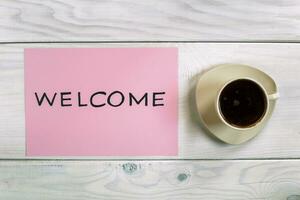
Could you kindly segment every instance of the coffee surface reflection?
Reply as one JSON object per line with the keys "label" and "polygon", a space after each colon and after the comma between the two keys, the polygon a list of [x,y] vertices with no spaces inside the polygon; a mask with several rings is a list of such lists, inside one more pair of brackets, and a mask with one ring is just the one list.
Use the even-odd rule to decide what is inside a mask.
{"label": "coffee surface reflection", "polygon": [[267,98],[262,88],[258,84],[251,80],[245,79],[239,79],[231,82],[224,87],[220,94],[219,99],[219,107],[221,114],[226,122],[231,125],[240,128],[246,128],[251,127],[258,123],[264,116],[266,112],[267,106]]}

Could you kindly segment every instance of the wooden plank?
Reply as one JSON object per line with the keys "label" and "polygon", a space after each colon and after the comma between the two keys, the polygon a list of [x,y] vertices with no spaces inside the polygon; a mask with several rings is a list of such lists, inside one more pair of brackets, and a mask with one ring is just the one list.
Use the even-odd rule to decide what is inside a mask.
{"label": "wooden plank", "polygon": [[261,199],[270,200],[300,200],[300,162],[295,160],[288,160],[286,161],[151,161],[107,161],[103,162],[95,161],[4,161],[0,162],[0,198],[7,200],[53,200],[60,199],[77,200],[112,199],[116,200],[131,199],[157,199],[161,200],[168,199],[206,199],[222,200],[226,199],[231,200]]}
{"label": "wooden plank", "polygon": [[279,1],[257,0],[243,0],[239,1],[231,0],[224,1],[220,0],[211,1],[205,0],[170,0],[166,1],[156,0],[121,0],[106,1],[80,0],[0,0],[0,42],[67,41],[155,41],[159,40],[170,41],[188,41],[192,40],[201,41],[273,41],[277,40],[284,41],[300,41],[300,2],[296,0]]}
{"label": "wooden plank", "polygon": [[[300,151],[299,147],[300,135],[300,84],[299,80],[300,74],[300,44],[254,44],[236,43],[232,44],[208,43],[138,43],[106,44],[102,43],[98,44],[73,44],[18,44],[0,45],[0,142],[0,158],[25,158],[25,152],[24,102],[23,81],[23,48],[28,47],[142,47],[167,47],[178,47],[179,51],[179,153],[178,158],[231,159],[246,158],[300,158]],[[216,140],[202,130],[199,124],[198,116],[195,111],[194,92],[196,81],[200,74],[212,66],[223,63],[240,63],[255,66],[269,74],[275,79],[278,84],[281,95],[273,115],[267,126],[256,138],[242,145],[227,145]]]}

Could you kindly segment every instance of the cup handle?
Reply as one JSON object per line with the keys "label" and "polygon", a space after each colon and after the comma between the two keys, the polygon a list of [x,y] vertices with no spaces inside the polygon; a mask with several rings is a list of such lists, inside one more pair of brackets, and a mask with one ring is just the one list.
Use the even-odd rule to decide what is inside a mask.
{"label": "cup handle", "polygon": [[279,98],[280,97],[279,93],[276,93],[268,95],[268,99],[271,100],[275,100]]}

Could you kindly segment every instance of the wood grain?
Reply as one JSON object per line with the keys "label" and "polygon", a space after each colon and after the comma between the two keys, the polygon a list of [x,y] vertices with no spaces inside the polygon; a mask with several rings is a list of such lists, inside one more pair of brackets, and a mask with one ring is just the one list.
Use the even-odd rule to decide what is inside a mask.
{"label": "wood grain", "polygon": [[296,0],[275,1],[263,0],[226,0],[164,0],[141,0],[137,1],[131,0],[37,0],[0,0],[0,42],[23,42],[46,41],[150,41],[162,40],[167,41],[188,41],[192,40],[201,41],[300,41],[300,1]]}
{"label": "wood grain", "polygon": [[[150,0],[97,0],[0,0],[0,44],[0,79],[0,199],[11,200],[51,200],[64,199],[68,200],[121,199],[184,199],[227,200],[255,199],[278,200],[300,200],[300,161],[287,158],[300,158],[299,142],[300,138],[300,44],[283,44],[199,43],[186,43],[84,44],[6,44],[4,43],[25,42],[137,41],[197,41],[298,42],[300,38],[300,1],[294,0],[277,1],[261,0],[226,0]],[[244,159],[279,158],[287,160],[231,160],[199,161],[195,160],[143,161],[99,161],[83,160],[79,161],[65,160],[26,160],[25,151],[25,142],[23,66],[23,49],[27,47],[119,47],[121,46],[131,47],[144,46],[175,46],[179,48],[180,95],[179,114],[179,156],[167,158],[185,159],[189,158],[212,159]],[[201,129],[193,100],[195,83],[199,75],[214,65],[228,62],[246,64],[256,66],[273,76],[279,85],[281,96],[272,119],[262,133],[246,144],[235,146],[222,144]],[[123,159],[127,157],[110,157],[110,159]],[[21,159],[8,161],[2,158]],[[162,159],[167,157],[146,157]],[[101,159],[106,157],[91,158]]]}
{"label": "wood grain", "polygon": [[[170,158],[223,159],[256,158],[300,158],[300,150],[299,146],[300,136],[300,86],[299,82],[300,72],[300,44],[243,44],[239,43],[229,44],[211,43],[207,44],[203,43],[125,43],[74,44],[9,44],[0,46],[0,143],[0,158],[25,158],[25,136],[24,119],[23,48],[34,47],[147,47],[157,47],[174,46],[179,48],[179,153],[178,157],[167,157]],[[242,145],[227,145],[216,140],[202,129],[199,123],[198,115],[195,111],[194,92],[196,80],[204,71],[217,64],[222,63],[240,63],[255,66],[272,76],[278,84],[281,96],[271,119],[265,128],[256,138]]]}
{"label": "wood grain", "polygon": [[4,161],[0,163],[0,198],[7,200],[55,200],[59,199],[74,200],[91,200],[110,199],[119,200],[128,199],[132,200],[137,199],[155,199],[159,200],[170,199],[241,200],[262,200],[299,200],[300,190],[300,162],[293,160],[287,160],[285,161],[154,161],[150,162],[146,161],[109,161],[111,162],[88,161]]}

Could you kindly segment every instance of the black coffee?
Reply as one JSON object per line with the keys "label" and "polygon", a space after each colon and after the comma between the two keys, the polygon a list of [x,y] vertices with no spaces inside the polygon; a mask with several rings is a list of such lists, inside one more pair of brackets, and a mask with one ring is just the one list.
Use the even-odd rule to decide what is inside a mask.
{"label": "black coffee", "polygon": [[250,127],[256,124],[264,115],[266,110],[267,102],[264,92],[258,84],[253,81],[246,79],[240,79],[232,82],[227,85],[221,92],[219,99],[219,106],[224,119],[231,125],[243,128]]}

